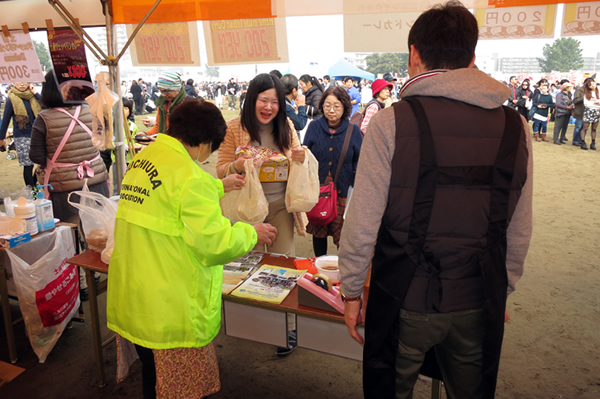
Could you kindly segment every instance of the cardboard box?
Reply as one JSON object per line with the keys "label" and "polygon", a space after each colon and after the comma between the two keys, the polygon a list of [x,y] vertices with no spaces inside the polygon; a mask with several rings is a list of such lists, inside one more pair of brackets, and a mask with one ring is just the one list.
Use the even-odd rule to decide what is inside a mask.
{"label": "cardboard box", "polygon": [[25,243],[31,241],[31,236],[29,232],[21,234],[15,235],[0,235],[0,248],[12,248]]}
{"label": "cardboard box", "polygon": [[289,171],[289,160],[284,155],[278,154],[280,155],[273,156],[267,160],[263,162],[259,172],[259,178],[261,182],[287,182]]}

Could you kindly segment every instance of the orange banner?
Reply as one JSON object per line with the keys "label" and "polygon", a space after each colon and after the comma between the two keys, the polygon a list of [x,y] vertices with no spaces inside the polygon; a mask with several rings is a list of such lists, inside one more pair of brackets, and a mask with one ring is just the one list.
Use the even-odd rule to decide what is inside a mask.
{"label": "orange banner", "polygon": [[[204,20],[214,20],[248,18],[265,18],[274,16],[272,8],[271,0],[162,0],[147,21],[148,23],[180,22]],[[113,19],[116,24],[136,24],[140,22],[154,4],[156,0],[112,0]]]}

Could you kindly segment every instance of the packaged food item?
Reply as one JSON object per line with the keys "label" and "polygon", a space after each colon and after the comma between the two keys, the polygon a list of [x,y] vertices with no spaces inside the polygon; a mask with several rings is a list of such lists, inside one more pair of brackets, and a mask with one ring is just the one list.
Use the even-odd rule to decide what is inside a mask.
{"label": "packaged food item", "polygon": [[86,236],[86,240],[89,245],[90,249],[92,249],[97,252],[101,253],[104,249],[108,240],[108,232],[103,229],[94,229],[89,232]]}
{"label": "packaged food item", "polygon": [[287,182],[289,173],[289,161],[286,156],[269,148],[265,147],[241,146],[236,149],[236,155],[245,155],[253,157],[256,165],[260,165],[259,174],[259,178],[260,182]]}

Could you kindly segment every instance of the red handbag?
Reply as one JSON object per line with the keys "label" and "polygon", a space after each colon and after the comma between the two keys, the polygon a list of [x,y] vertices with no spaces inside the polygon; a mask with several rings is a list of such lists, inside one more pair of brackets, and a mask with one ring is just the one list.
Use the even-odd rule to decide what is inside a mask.
{"label": "red handbag", "polygon": [[337,216],[337,192],[336,183],[340,173],[342,165],[346,155],[352,133],[353,125],[351,122],[347,129],[342,152],[338,164],[333,182],[321,185],[319,199],[316,205],[306,214],[309,221],[309,224],[317,226],[324,226],[334,221]]}

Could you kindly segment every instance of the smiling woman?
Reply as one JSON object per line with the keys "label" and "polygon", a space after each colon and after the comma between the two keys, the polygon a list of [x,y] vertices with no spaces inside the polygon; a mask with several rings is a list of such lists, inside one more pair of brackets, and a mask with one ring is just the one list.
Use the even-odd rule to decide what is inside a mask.
{"label": "smiling woman", "polygon": [[[219,150],[217,169],[218,176],[222,178],[232,173],[241,173],[244,169],[244,162],[251,157],[235,153],[236,149],[241,146],[265,147],[282,154],[288,159],[283,162],[304,161],[305,153],[301,147],[293,126],[286,116],[284,87],[280,80],[268,74],[259,74],[250,82],[245,103],[240,115],[227,123],[228,128],[223,144]],[[298,234],[302,236],[306,235],[305,227],[307,223],[305,213],[288,213],[285,205],[286,175],[284,179],[279,179],[275,182],[262,182],[263,190],[269,203],[269,213],[265,221],[275,226],[278,231],[277,239],[265,249],[269,252],[279,253],[293,256],[295,252],[293,226],[295,221]],[[257,250],[265,251],[264,247],[257,246]]]}

